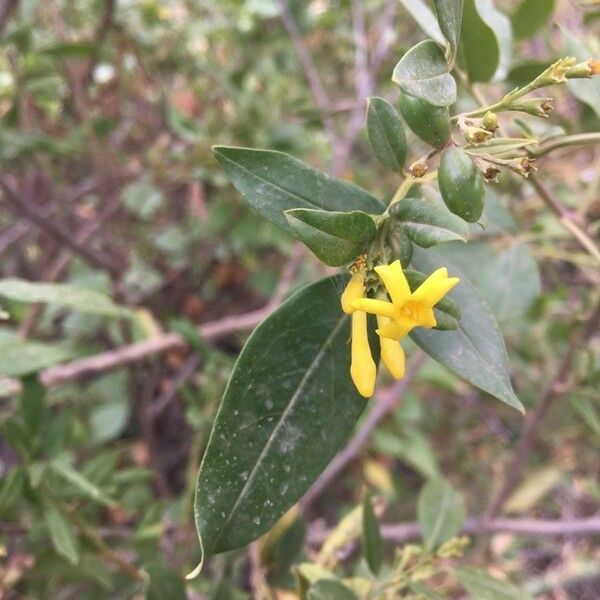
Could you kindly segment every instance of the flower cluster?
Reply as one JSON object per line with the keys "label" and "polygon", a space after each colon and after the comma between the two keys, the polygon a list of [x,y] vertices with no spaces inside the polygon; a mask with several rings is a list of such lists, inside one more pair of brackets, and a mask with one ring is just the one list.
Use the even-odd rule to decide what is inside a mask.
{"label": "flower cluster", "polygon": [[380,292],[376,298],[365,297],[365,284],[366,270],[362,265],[355,270],[341,298],[342,310],[352,316],[351,372],[354,384],[361,395],[368,398],[373,394],[377,369],[370,350],[367,325],[367,313],[376,315],[377,320],[382,362],[394,378],[401,379],[405,371],[405,355],[399,341],[415,327],[431,328],[437,326],[433,308],[460,280],[455,277],[448,277],[447,269],[441,268],[433,273],[412,293],[399,259],[388,265],[378,265],[374,269],[387,292]]}

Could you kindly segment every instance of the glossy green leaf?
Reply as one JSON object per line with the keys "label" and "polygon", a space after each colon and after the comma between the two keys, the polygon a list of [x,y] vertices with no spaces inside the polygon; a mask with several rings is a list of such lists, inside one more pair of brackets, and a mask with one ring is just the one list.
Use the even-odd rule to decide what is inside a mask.
{"label": "glossy green leaf", "polygon": [[321,261],[330,266],[340,266],[354,261],[359,254],[363,253],[368,242],[372,240],[376,233],[376,229],[373,219],[368,215],[360,211],[344,212],[332,212],[310,209],[293,209],[285,212],[285,216],[294,233]]}
{"label": "glossy green leaf", "polygon": [[20,279],[11,278],[0,280],[0,296],[16,301],[26,303],[45,303],[64,307],[86,313],[118,318],[129,318],[133,316],[133,312],[124,307],[116,305],[108,296],[93,290],[65,284],[43,283],[33,282]]}
{"label": "glossy green leaf", "polygon": [[[591,107],[600,119],[600,76],[596,76],[590,79],[571,79],[567,81],[567,85],[570,91],[577,99]],[[572,34],[563,28],[561,28],[565,51],[568,55],[576,57],[579,62],[586,60],[591,57],[597,56]]]}
{"label": "glossy green leaf", "polygon": [[513,14],[511,18],[513,33],[515,40],[520,40],[528,38],[544,27],[554,12],[555,4],[555,0],[523,0]]}
{"label": "glossy green leaf", "polygon": [[473,600],[531,600],[531,596],[524,591],[520,590],[509,582],[505,580],[500,580],[489,575],[483,571],[469,567],[455,568],[453,571],[460,583],[467,591]]}
{"label": "glossy green leaf", "polygon": [[[365,406],[365,401],[355,389],[349,375],[350,357],[350,319],[340,310],[339,297],[346,280],[335,277],[305,287],[289,299],[254,331],[239,357],[224,395],[204,457],[198,478],[195,505],[196,523],[203,551],[203,557],[242,546],[267,531],[288,508],[293,505],[319,475],[345,440]],[[378,346],[373,339],[373,351]]]}
{"label": "glossy green leaf", "polygon": [[311,586],[308,592],[308,600],[359,600],[355,593],[340,581],[327,579],[322,579]]}
{"label": "glossy green leaf", "polygon": [[425,251],[414,248],[413,265],[423,272],[430,272],[441,267],[447,267],[451,276],[457,276],[462,280],[448,295],[461,309],[461,317],[457,331],[439,331],[417,328],[410,334],[413,340],[433,358],[470,383],[518,410],[524,412],[523,407],[512,387],[505,344],[495,319],[490,311],[466,276],[442,255],[431,250]]}
{"label": "glossy green leaf", "polygon": [[393,171],[400,172],[404,166],[407,150],[406,138],[402,121],[399,114],[391,104],[382,98],[374,97],[368,99],[367,118],[367,129],[369,141],[375,155],[383,166]]}
{"label": "glossy green leaf", "polygon": [[1,336],[0,341],[0,374],[11,377],[22,377],[71,359],[75,354],[73,348],[62,344],[41,343],[25,340],[11,336]]}
{"label": "glossy green leaf", "polygon": [[51,540],[57,552],[75,566],[79,561],[79,555],[78,542],[73,531],[71,526],[56,507],[52,506],[46,506],[44,513],[45,519],[50,535]]}
{"label": "glossy green leaf", "polygon": [[374,513],[370,495],[366,494],[363,500],[362,529],[362,538],[363,552],[368,565],[373,574],[377,574],[381,568],[382,560],[382,543],[379,522]]}
{"label": "glossy green leaf", "polygon": [[440,28],[448,43],[450,51],[449,54],[449,62],[452,66],[457,51],[460,38],[464,0],[433,0],[435,10]]}
{"label": "glossy green leaf", "polygon": [[39,381],[37,376],[34,374],[24,377],[21,381],[22,387],[20,397],[20,401],[21,415],[25,424],[30,432],[34,434],[38,431],[41,422],[45,407],[44,399],[45,395],[45,388]]}
{"label": "glossy green leaf", "polygon": [[242,193],[254,210],[283,229],[293,234],[284,214],[286,210],[297,208],[317,209],[335,211],[346,211],[361,210],[365,212],[379,214],[385,209],[382,204],[365,190],[351,183],[333,178],[286,154],[275,151],[219,146],[213,148],[217,159],[238,191]]}
{"label": "glossy green leaf", "polygon": [[421,28],[432,40],[443,46],[446,42],[435,15],[427,3],[422,0],[400,0],[400,2]]}
{"label": "glossy green leaf", "polygon": [[426,483],[419,495],[417,509],[418,522],[426,545],[429,549],[434,549],[459,533],[465,521],[466,511],[463,497],[448,482],[442,479],[433,479]]}
{"label": "glossy green leaf", "polygon": [[455,80],[449,72],[448,66],[443,51],[433,40],[426,40],[409,49],[394,68],[392,79],[405,93],[422,99],[435,106],[441,107],[453,104],[456,100],[457,89]]}
{"label": "glossy green leaf", "polygon": [[465,0],[464,4],[459,53],[459,63],[465,71],[470,81],[479,82],[490,81],[494,76],[500,79],[509,67],[511,55],[511,31],[510,20],[504,14],[497,10],[491,0]]}
{"label": "glossy green leaf", "polygon": [[395,206],[394,216],[403,223],[405,233],[410,240],[423,247],[427,248],[440,243],[456,240],[466,241],[468,233],[468,226],[466,222],[444,208],[420,199],[408,198],[402,200]]}

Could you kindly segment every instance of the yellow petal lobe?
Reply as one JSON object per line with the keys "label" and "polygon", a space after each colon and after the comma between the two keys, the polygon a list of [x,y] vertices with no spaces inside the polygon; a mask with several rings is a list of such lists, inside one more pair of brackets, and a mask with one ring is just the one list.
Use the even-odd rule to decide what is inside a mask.
{"label": "yellow petal lobe", "polygon": [[353,274],[341,297],[342,310],[347,314],[352,314],[355,309],[351,307],[353,301],[363,297],[364,291],[364,279],[365,273],[363,269]]}
{"label": "yellow petal lobe", "polygon": [[380,265],[374,268],[382,280],[391,298],[394,305],[401,306],[410,298],[411,292],[400,262],[401,261],[397,260],[388,265]]}
{"label": "yellow petal lobe", "polygon": [[[404,377],[405,371],[405,354],[399,342],[385,337],[380,337],[381,360],[391,375],[396,379],[400,379]],[[389,323],[389,318],[378,316],[377,319],[378,327],[382,328]]]}
{"label": "yellow petal lobe", "polygon": [[368,398],[372,396],[374,391],[376,378],[376,366],[371,354],[368,338],[367,325],[367,314],[361,311],[357,311],[352,314],[351,368],[350,369],[352,379],[358,391],[363,397]]}
{"label": "yellow petal lobe", "polygon": [[390,318],[394,316],[396,310],[393,304],[384,300],[380,300],[367,298],[361,298],[352,302],[351,305],[353,309],[367,312],[371,314],[375,314],[388,317]]}

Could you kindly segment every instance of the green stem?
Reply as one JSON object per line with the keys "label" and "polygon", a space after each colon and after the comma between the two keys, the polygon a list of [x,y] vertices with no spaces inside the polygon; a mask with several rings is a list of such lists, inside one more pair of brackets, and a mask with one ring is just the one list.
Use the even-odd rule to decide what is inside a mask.
{"label": "green stem", "polygon": [[537,150],[531,152],[532,156],[538,158],[560,148],[578,145],[595,144],[600,144],[600,132],[591,132],[593,133],[588,133],[565,136],[555,140],[551,140],[545,143],[541,144]]}
{"label": "green stem", "polygon": [[437,171],[433,171],[428,173],[422,177],[416,178],[410,175],[402,182],[395,193],[386,210],[384,215],[388,215],[390,209],[393,205],[406,197],[413,186],[423,183],[427,183],[436,179],[437,177]]}

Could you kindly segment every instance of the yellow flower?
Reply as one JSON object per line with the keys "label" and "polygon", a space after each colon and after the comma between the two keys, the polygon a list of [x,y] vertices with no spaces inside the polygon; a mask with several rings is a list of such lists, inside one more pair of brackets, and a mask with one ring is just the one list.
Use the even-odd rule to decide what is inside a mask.
{"label": "yellow flower", "polygon": [[418,326],[429,328],[435,327],[436,323],[433,308],[460,280],[455,277],[448,277],[447,269],[441,268],[432,273],[415,291],[411,292],[399,260],[389,265],[381,265],[374,268],[383,282],[391,299],[391,303],[385,300],[364,298],[364,297],[353,299],[350,304],[353,309],[374,314],[388,319],[387,323],[380,320],[377,332],[380,337],[398,341],[408,334],[412,329]]}
{"label": "yellow flower", "polygon": [[367,315],[364,311],[356,310],[351,306],[354,301],[363,297],[364,293],[364,285],[365,271],[361,269],[353,274],[341,298],[342,309],[346,313],[352,315],[351,363],[350,373],[355,386],[361,395],[368,398],[373,394],[376,378],[376,366],[371,354],[368,337],[367,322]]}

